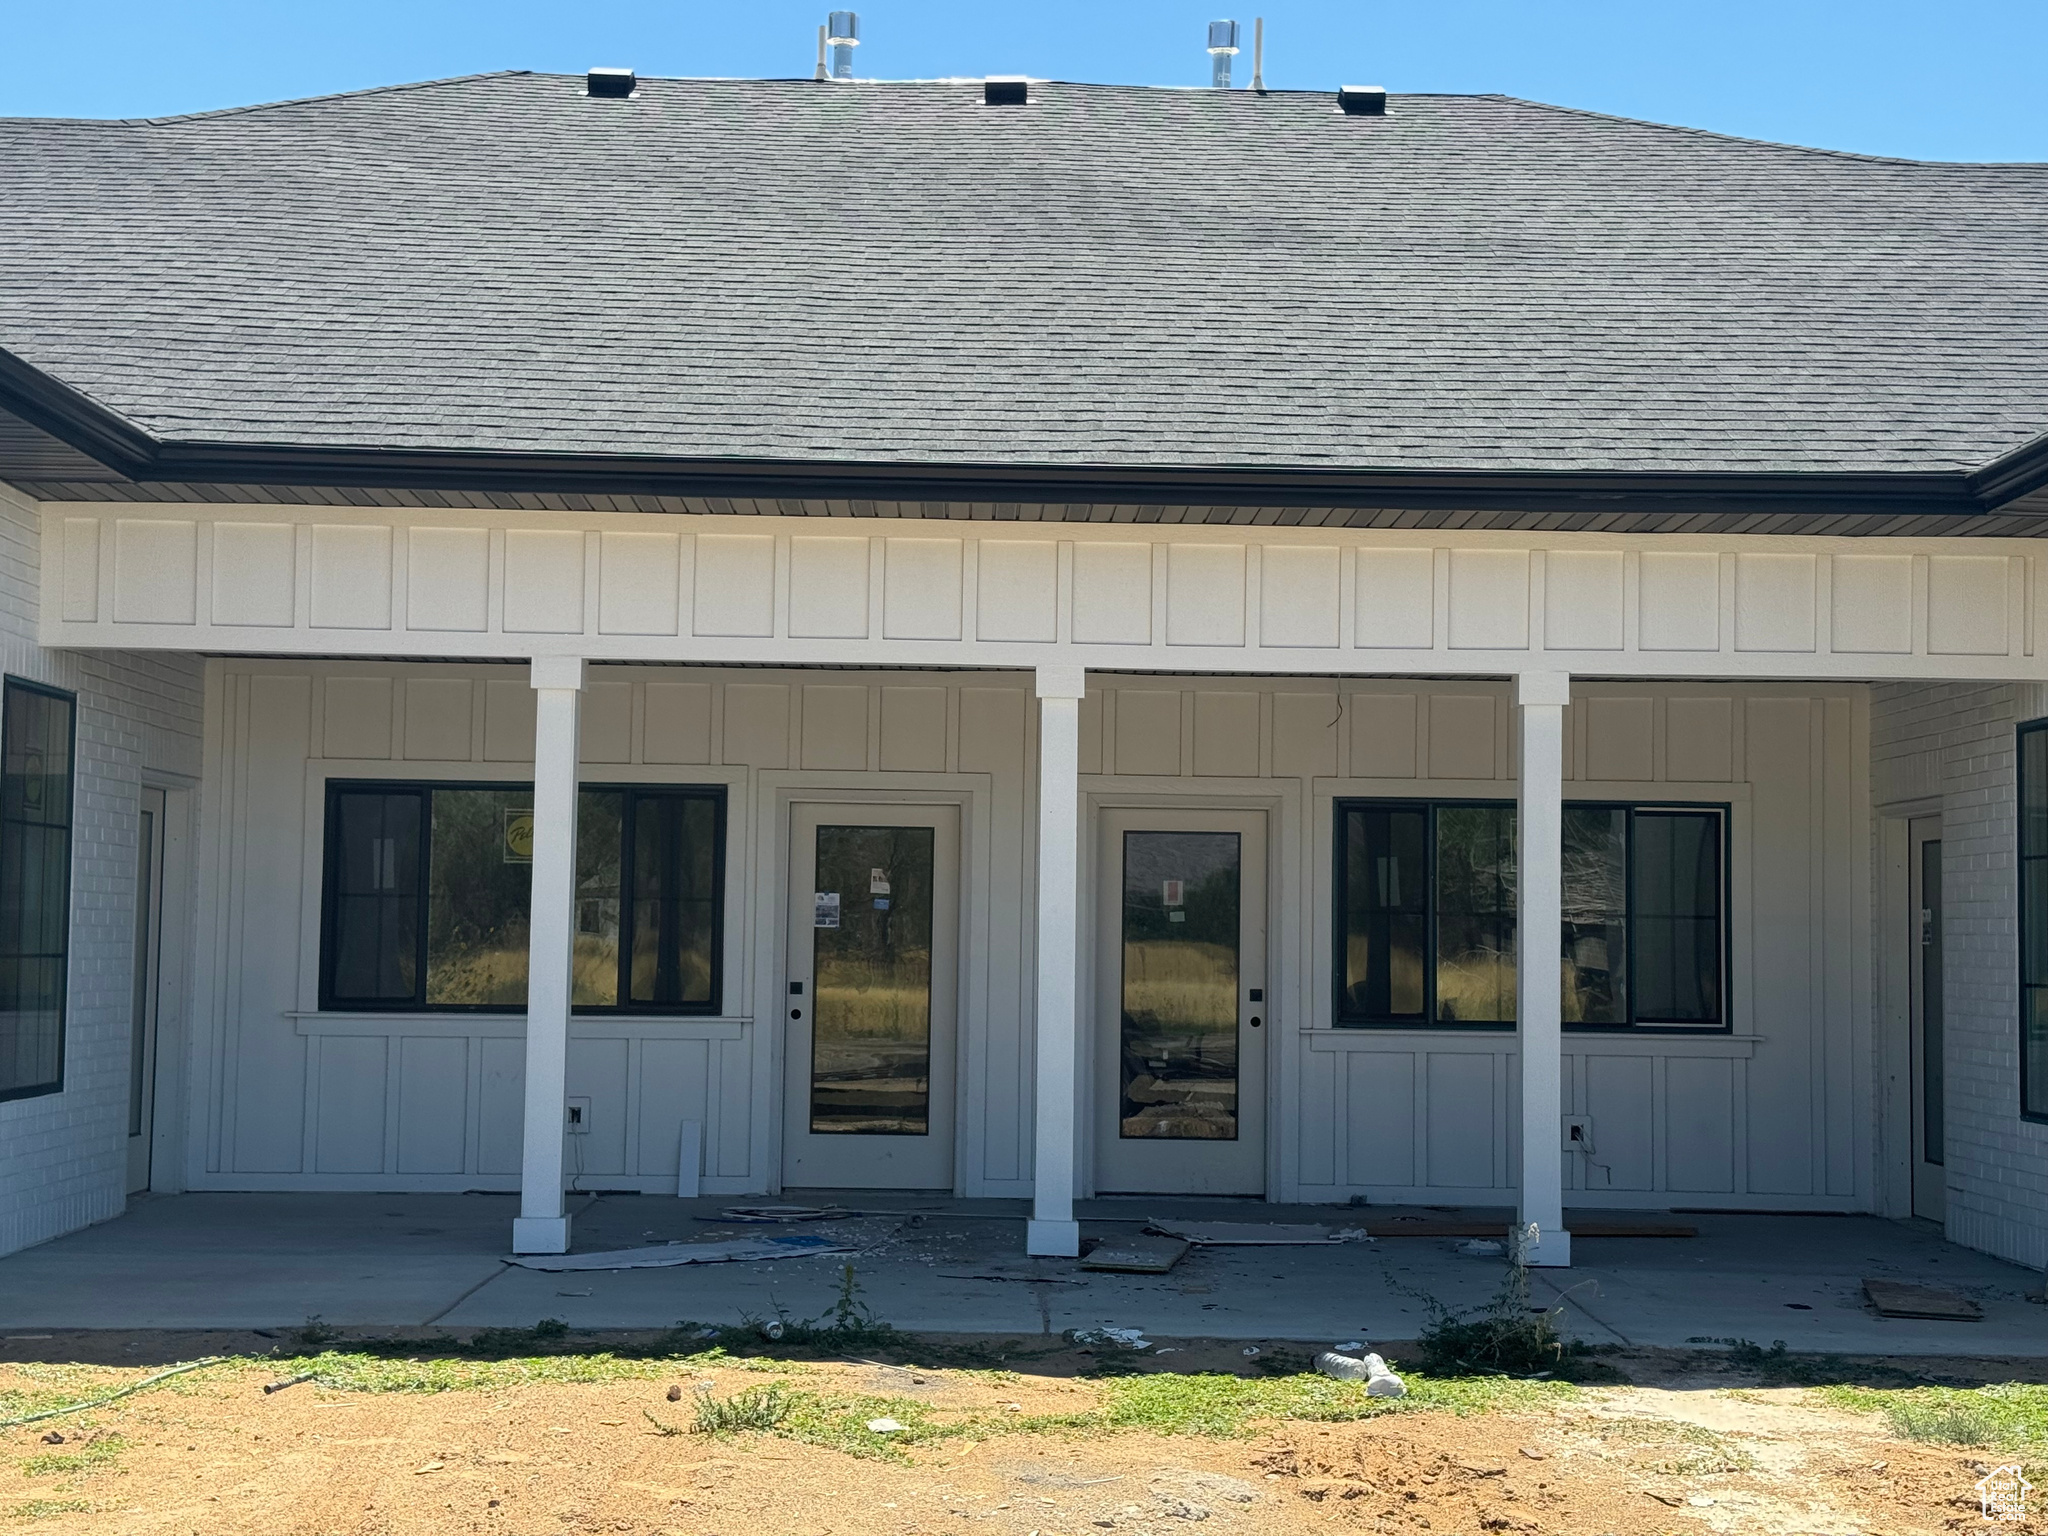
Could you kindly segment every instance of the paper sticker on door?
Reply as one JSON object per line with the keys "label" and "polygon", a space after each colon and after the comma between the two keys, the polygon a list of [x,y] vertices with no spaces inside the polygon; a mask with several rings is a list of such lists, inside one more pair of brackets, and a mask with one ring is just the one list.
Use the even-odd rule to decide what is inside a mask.
{"label": "paper sticker on door", "polygon": [[838,892],[816,892],[814,898],[814,928],[835,929],[840,926],[840,898]]}
{"label": "paper sticker on door", "polygon": [[886,897],[891,894],[891,885],[886,870],[875,868],[870,870],[870,895]]}

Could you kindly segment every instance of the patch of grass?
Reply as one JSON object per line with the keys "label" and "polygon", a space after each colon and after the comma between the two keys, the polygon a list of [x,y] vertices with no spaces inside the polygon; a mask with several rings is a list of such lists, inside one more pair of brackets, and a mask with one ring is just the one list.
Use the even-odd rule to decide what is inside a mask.
{"label": "patch of grass", "polygon": [[115,1462],[126,1448],[126,1442],[120,1435],[99,1435],[78,1445],[74,1449],[39,1453],[26,1458],[21,1463],[21,1471],[30,1476],[87,1473],[103,1470]]}
{"label": "patch of grass", "polygon": [[1262,1423],[1280,1420],[1341,1422],[1427,1409],[1460,1415],[1534,1408],[1577,1395],[1570,1383],[1521,1381],[1500,1377],[1435,1378],[1410,1374],[1406,1398],[1369,1397],[1363,1383],[1337,1381],[1312,1372],[1250,1379],[1232,1375],[1152,1373],[1104,1381],[1107,1400],[1100,1409],[1068,1415],[1029,1417],[996,1426],[997,1430],[1144,1430],[1161,1434],[1227,1437],[1246,1434]]}
{"label": "patch of grass", "polygon": [[142,1373],[68,1364],[20,1363],[6,1368],[27,1383],[0,1388],[0,1420],[24,1417],[101,1396],[115,1390]]}
{"label": "patch of grass", "polygon": [[[926,1405],[912,1400],[791,1390],[777,1382],[720,1400],[700,1392],[692,1432],[722,1436],[745,1432],[762,1432],[864,1458],[907,1462],[902,1447],[970,1434],[1002,1432],[1014,1428],[1014,1415],[1006,1422],[979,1416],[949,1421],[938,1420]],[[674,1436],[687,1432],[644,1409],[643,1414],[659,1435]],[[867,1428],[870,1421],[887,1417],[903,1427],[887,1435]]]}
{"label": "patch of grass", "polygon": [[1594,1430],[1604,1443],[1618,1442],[1641,1449],[1647,1455],[1639,1464],[1649,1471],[1672,1476],[1698,1476],[1753,1470],[1756,1464],[1754,1455],[1735,1439],[1700,1425],[1646,1417],[1624,1417],[1599,1421]]}
{"label": "patch of grass", "polygon": [[715,1398],[709,1391],[701,1390],[697,1394],[694,1428],[700,1434],[722,1435],[750,1431],[771,1431],[780,1427],[795,1405],[779,1381],[760,1387],[746,1389],[726,1399]]}
{"label": "patch of grass", "polygon": [[1925,1386],[1894,1390],[1854,1386],[1823,1387],[1821,1396],[1837,1406],[1856,1411],[1883,1413],[1898,1437],[1930,1443],[1982,1447],[2005,1451],[2027,1450],[2048,1446],[2048,1386],[2006,1382],[1974,1389]]}
{"label": "patch of grass", "polygon": [[39,1520],[69,1513],[86,1512],[93,1508],[88,1501],[73,1499],[35,1499],[13,1506],[10,1512],[16,1519]]}
{"label": "patch of grass", "polygon": [[488,1390],[521,1385],[551,1383],[587,1384],[650,1379],[673,1373],[679,1362],[676,1357],[636,1358],[610,1353],[542,1355],[496,1359],[450,1358],[432,1355],[404,1357],[353,1351],[326,1351],[295,1362],[321,1386],[342,1391],[378,1393],[429,1393]]}

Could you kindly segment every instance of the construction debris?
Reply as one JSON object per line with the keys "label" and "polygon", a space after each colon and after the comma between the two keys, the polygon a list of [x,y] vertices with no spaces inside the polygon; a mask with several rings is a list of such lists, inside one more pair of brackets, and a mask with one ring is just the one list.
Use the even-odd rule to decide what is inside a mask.
{"label": "construction debris", "polygon": [[1371,1241],[1363,1229],[1336,1231],[1324,1226],[1251,1223],[1186,1222],[1153,1220],[1147,1224],[1147,1231],[1179,1238],[1197,1246],[1288,1246],[1333,1245],[1349,1241]]}
{"label": "construction debris", "polygon": [[1133,1328],[1101,1326],[1095,1328],[1071,1330],[1068,1335],[1071,1342],[1079,1346],[1106,1346],[1133,1351],[1142,1351],[1151,1348],[1150,1341],[1144,1338],[1141,1330]]}
{"label": "construction debris", "polygon": [[700,1243],[673,1243],[632,1249],[561,1255],[511,1255],[504,1262],[546,1272],[635,1269],[693,1264],[782,1259],[817,1255],[851,1253],[857,1250],[828,1236],[805,1233],[779,1237]]}
{"label": "construction debris", "polygon": [[[1508,1220],[1431,1214],[1396,1214],[1369,1216],[1363,1229],[1375,1237],[1506,1238],[1512,1225]],[[1584,1238],[1634,1237],[1685,1238],[1698,1237],[1698,1228],[1693,1224],[1600,1216],[1567,1211],[1564,1228],[1574,1236]]]}
{"label": "construction debris", "polygon": [[1086,1283],[1082,1277],[1044,1272],[1021,1266],[993,1265],[985,1268],[966,1270],[941,1270],[936,1272],[939,1278],[1046,1284],[1082,1285]]}
{"label": "construction debris", "polygon": [[1080,1260],[1080,1267],[1087,1270],[1158,1274],[1170,1271],[1190,1249],[1190,1242],[1178,1236],[1137,1234],[1132,1236],[1108,1238],[1101,1241]]}
{"label": "construction debris", "polygon": [[1866,1297],[1881,1317],[1975,1322],[1982,1320],[1982,1310],[1976,1302],[1955,1293],[1917,1284],[1867,1278],[1861,1283]]}
{"label": "construction debris", "polygon": [[775,1224],[844,1220],[864,1213],[840,1207],[817,1207],[794,1205],[758,1205],[726,1207],[718,1217],[699,1217],[695,1219],[722,1223]]}

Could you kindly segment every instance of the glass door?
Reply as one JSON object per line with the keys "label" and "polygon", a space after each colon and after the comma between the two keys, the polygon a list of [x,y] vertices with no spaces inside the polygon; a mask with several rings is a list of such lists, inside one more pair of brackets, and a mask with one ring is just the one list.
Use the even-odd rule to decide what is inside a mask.
{"label": "glass door", "polygon": [[1942,954],[1942,847],[1940,818],[1916,818],[1909,823],[1911,899],[1911,1033],[1913,1136],[1912,1163],[1912,1211],[1915,1216],[1939,1221],[1945,1219],[1945,1166],[1944,973]]}
{"label": "glass door", "polygon": [[1260,1195],[1265,1189],[1265,1059],[1271,1019],[1265,986],[1265,817],[1257,812],[1114,810],[1103,813],[1098,902],[1096,1188],[1102,1192]]}
{"label": "glass door", "polygon": [[786,981],[784,1187],[953,1189],[954,1178],[953,1111],[958,842],[958,812],[951,806],[798,806],[793,813],[790,930]]}

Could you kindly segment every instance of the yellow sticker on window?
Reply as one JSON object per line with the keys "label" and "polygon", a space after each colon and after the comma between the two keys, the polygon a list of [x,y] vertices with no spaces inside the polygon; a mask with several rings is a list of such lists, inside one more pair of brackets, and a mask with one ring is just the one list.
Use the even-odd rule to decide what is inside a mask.
{"label": "yellow sticker on window", "polygon": [[531,864],[533,856],[534,828],[534,813],[530,810],[506,809],[504,813],[503,846],[503,860],[509,864]]}

